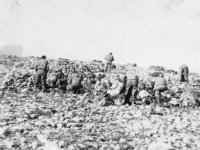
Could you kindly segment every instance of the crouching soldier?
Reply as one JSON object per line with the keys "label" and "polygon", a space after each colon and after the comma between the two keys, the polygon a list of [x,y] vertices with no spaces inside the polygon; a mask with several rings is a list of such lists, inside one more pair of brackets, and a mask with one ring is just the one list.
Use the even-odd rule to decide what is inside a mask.
{"label": "crouching soldier", "polygon": [[189,70],[187,66],[185,65],[181,65],[179,69],[179,78],[180,82],[188,82],[188,76]]}
{"label": "crouching soldier", "polygon": [[138,76],[128,72],[127,75],[126,87],[125,94],[125,103],[123,104],[130,104],[128,105],[135,104],[136,99],[138,94],[137,87],[138,89],[139,78]]}
{"label": "crouching soldier", "polygon": [[78,74],[76,74],[69,80],[69,84],[67,86],[67,90],[70,91],[71,91],[76,94],[79,90],[83,88],[83,86],[81,82],[81,79]]}
{"label": "crouching soldier", "polygon": [[68,78],[68,74],[66,69],[63,73],[62,71],[62,69],[60,73],[61,74],[56,75],[58,76],[57,79],[57,83],[59,90],[63,91],[67,90],[66,89]]}
{"label": "crouching soldier", "polygon": [[31,76],[30,78],[29,76],[28,82],[28,86],[31,91],[32,87],[34,87],[35,77],[36,76]]}
{"label": "crouching soldier", "polygon": [[50,83],[50,86],[54,92],[56,87],[57,88],[60,90],[64,90],[65,86],[66,88],[67,82],[67,75],[63,73],[61,69],[59,69],[56,73],[52,74],[52,75]]}
{"label": "crouching soldier", "polygon": [[50,89],[51,88],[52,88],[53,92],[55,87],[56,81],[56,77],[57,75],[55,71],[53,72],[51,72],[48,76],[47,81]]}
{"label": "crouching soldier", "polygon": [[96,82],[94,86],[94,92],[97,96],[98,95],[102,92],[102,89],[105,89],[106,86],[105,85],[101,80],[101,76],[97,76],[96,78],[97,78]]}
{"label": "crouching soldier", "polygon": [[47,74],[49,70],[49,64],[47,60],[46,61],[46,56],[42,56],[38,61],[35,66],[36,76],[34,88],[34,91],[36,91],[37,85],[40,84],[42,85],[42,92],[45,92],[46,88],[46,84]]}
{"label": "crouching soldier", "polygon": [[55,83],[55,87],[56,87],[60,90],[61,90],[62,80],[64,78],[64,74],[60,68],[57,72],[56,77]]}
{"label": "crouching soldier", "polygon": [[155,91],[155,95],[157,99],[158,104],[160,104],[161,100],[160,97],[161,99],[161,92],[167,91],[168,90],[167,85],[167,80],[165,79],[163,74],[160,74],[159,77],[158,76],[155,82],[155,89],[154,87]]}

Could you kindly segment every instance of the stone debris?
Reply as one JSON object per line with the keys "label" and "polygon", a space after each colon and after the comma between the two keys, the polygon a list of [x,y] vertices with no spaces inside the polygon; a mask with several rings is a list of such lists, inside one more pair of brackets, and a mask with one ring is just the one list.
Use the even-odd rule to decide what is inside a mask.
{"label": "stone debris", "polygon": [[[94,93],[94,85],[87,81],[89,89],[84,93],[80,94],[76,94],[66,91],[66,93],[56,92],[34,92],[28,88],[34,78],[35,72],[33,68],[36,57],[25,57],[1,56],[0,73],[1,96],[0,105],[0,149],[22,149],[45,150],[85,150],[106,149],[121,150],[125,149],[150,150],[195,149],[200,149],[200,133],[199,102],[200,94],[198,85],[200,80],[198,74],[189,74],[189,84],[179,84],[175,78],[171,77],[169,83],[169,91],[162,93],[163,105],[159,106],[153,102],[154,95],[153,91],[143,90],[140,91],[138,99],[145,102],[150,101],[144,105],[139,103],[131,106],[125,105],[114,105],[108,102],[104,98],[104,104],[97,98],[99,93]],[[140,76],[140,82],[150,88],[155,77],[148,76],[149,70],[137,67],[137,65],[116,65],[116,68],[109,75],[102,72],[103,67],[102,62],[96,61],[90,62],[85,62],[75,61],[79,72],[80,68],[92,70],[91,72],[84,72],[84,77],[96,75],[101,74],[106,76],[106,79],[112,81],[114,75],[119,74],[122,78],[127,69]],[[63,60],[50,60],[50,66],[52,70],[56,69]],[[159,67],[151,67],[159,71],[164,70]],[[119,97],[112,97],[114,103]]]}

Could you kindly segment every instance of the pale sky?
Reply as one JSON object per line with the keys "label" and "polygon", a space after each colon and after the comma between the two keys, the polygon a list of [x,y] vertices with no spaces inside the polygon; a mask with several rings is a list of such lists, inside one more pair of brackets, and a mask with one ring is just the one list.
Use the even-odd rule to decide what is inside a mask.
{"label": "pale sky", "polygon": [[169,69],[177,70],[181,64],[187,64],[190,70],[194,72],[200,72],[200,0],[0,0],[0,50],[16,51],[13,47],[21,48],[23,56],[31,55],[38,56],[45,55],[51,58],[60,58],[58,57],[80,60],[91,60],[95,59],[104,61],[105,56],[111,51],[114,55],[116,63],[135,63],[142,67],[148,67],[152,65],[164,66]]}

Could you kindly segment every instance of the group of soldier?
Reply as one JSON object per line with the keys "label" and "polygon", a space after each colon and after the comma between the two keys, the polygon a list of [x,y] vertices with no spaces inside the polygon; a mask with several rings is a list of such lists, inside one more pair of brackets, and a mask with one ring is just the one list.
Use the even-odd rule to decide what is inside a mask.
{"label": "group of soldier", "polygon": [[[81,79],[78,74],[74,74],[74,75],[69,81],[67,69],[61,70],[63,69],[58,69],[56,72],[56,76],[54,73],[54,76],[50,79],[52,79],[50,83],[48,85],[49,86],[54,90],[55,86],[56,87],[60,89],[68,89],[68,90],[72,89],[76,92],[78,89],[82,87],[81,80]],[[46,59],[46,56],[43,56],[36,62],[35,67],[36,74],[35,76],[34,91],[36,91],[39,84],[42,88],[42,92],[45,92],[47,88],[47,79],[47,75],[49,71],[49,63]],[[70,66],[73,68],[73,65]]]}
{"label": "group of soldier", "polygon": [[[64,70],[60,69],[57,72],[57,74],[54,81],[49,84],[52,88],[56,87],[60,88],[64,88],[64,87],[68,90],[72,89],[76,92],[78,89],[82,88],[81,80],[81,76],[78,74],[74,74],[73,77],[69,78],[71,79],[69,81],[68,74],[66,67]],[[49,71],[49,63],[46,59],[46,56],[43,56],[36,62],[35,67],[36,74],[35,76],[34,91],[36,91],[38,85],[40,85],[42,86],[42,90],[43,92],[46,91],[46,85],[47,75]],[[113,58],[112,53],[110,53],[110,54],[106,56],[106,63],[104,71],[106,74],[106,72],[110,72],[112,67],[112,63],[114,60],[114,56]],[[73,68],[73,64],[71,64],[72,69]],[[67,85],[65,84],[68,83]]]}
{"label": "group of soldier", "polygon": [[[60,89],[70,90],[76,93],[79,89],[83,88],[83,87],[82,83],[83,79],[80,75],[75,73],[69,80],[68,74],[66,70],[63,70],[59,69],[55,79],[50,85],[53,90],[55,86],[56,87]],[[123,79],[123,84],[122,88],[119,92],[119,94],[123,95],[124,103],[126,104],[130,104],[134,103],[137,98],[139,81],[139,77],[137,75],[133,74],[130,72],[126,72],[126,74]],[[45,92],[47,87],[46,84],[47,75],[49,71],[49,63],[46,59],[46,56],[42,56],[36,63],[35,68],[36,73],[34,87],[34,91],[36,91],[38,85],[40,84],[42,88],[42,91]],[[165,79],[163,74],[161,73],[156,79],[156,80],[153,87],[158,100],[159,102],[160,97],[160,93],[165,91],[168,90],[167,85],[167,80]],[[187,66],[185,65],[181,65],[179,71],[180,78],[179,76],[180,83],[181,82],[188,82],[188,76],[189,70]],[[109,53],[105,58],[106,61],[104,71],[105,74],[111,72],[112,67],[112,63],[114,60],[112,53]],[[102,80],[98,78],[97,78],[97,80]]]}

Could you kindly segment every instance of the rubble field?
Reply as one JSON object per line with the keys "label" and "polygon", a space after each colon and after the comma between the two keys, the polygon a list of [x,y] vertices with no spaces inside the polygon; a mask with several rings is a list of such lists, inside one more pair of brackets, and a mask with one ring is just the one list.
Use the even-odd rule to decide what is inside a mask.
{"label": "rubble field", "polygon": [[[106,106],[98,106],[99,101],[92,95],[87,93],[81,94],[75,94],[68,92],[64,93],[58,92],[49,92],[45,93],[29,91],[27,86],[31,77],[34,73],[34,69],[30,70],[34,64],[36,58],[32,57],[1,56],[0,73],[1,94],[0,105],[0,150],[99,150],[165,150],[200,150],[200,120],[199,99],[200,95],[199,84],[199,76],[191,72],[188,84],[178,84],[175,77],[170,76],[171,80],[170,90],[173,94],[166,93],[165,97],[171,105],[171,107],[161,107],[153,104],[147,105],[126,105],[118,106],[114,105]],[[129,66],[117,66],[117,67],[113,73],[120,72],[124,72],[128,69],[139,75],[141,80],[150,70]],[[8,87],[5,87],[5,82],[11,81],[10,78],[14,73],[16,77],[19,71],[21,76],[25,75],[29,77],[14,81],[16,82],[8,86],[17,86],[17,92],[7,90]],[[51,68],[56,68],[56,60],[52,60]],[[97,63],[92,66],[99,69]],[[183,91],[179,96],[176,91]]]}

